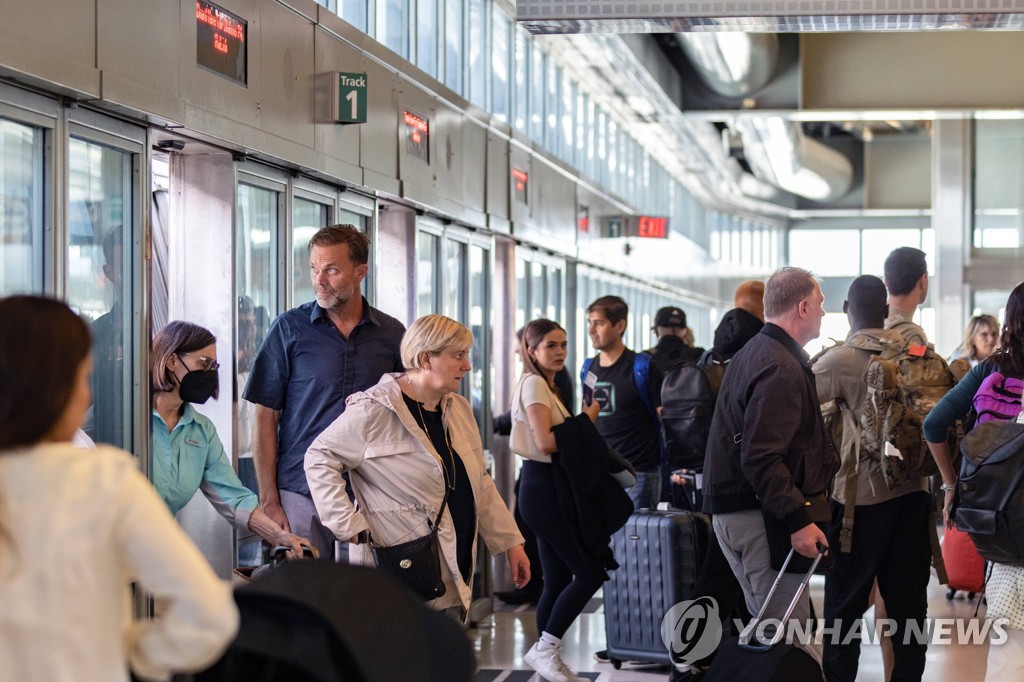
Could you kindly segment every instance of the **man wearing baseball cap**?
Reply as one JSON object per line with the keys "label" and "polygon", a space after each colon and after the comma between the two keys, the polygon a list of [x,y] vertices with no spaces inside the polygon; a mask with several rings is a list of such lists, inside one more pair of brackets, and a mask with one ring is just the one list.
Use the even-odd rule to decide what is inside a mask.
{"label": "man wearing baseball cap", "polygon": [[652,361],[661,369],[663,374],[682,362],[696,362],[704,352],[703,348],[693,346],[693,338],[692,331],[687,326],[687,320],[685,312],[681,308],[674,306],[662,307],[657,311],[652,329],[658,338],[656,346],[645,351],[652,356]]}

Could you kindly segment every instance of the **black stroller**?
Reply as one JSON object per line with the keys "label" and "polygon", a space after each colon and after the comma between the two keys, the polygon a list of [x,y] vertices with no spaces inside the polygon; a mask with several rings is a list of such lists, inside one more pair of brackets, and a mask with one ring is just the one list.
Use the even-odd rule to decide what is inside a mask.
{"label": "black stroller", "polygon": [[447,615],[429,609],[391,575],[369,568],[318,561],[289,562],[234,593],[242,617],[238,636],[218,663],[193,678],[199,682],[402,682],[470,682],[476,672],[472,645],[458,623]]}

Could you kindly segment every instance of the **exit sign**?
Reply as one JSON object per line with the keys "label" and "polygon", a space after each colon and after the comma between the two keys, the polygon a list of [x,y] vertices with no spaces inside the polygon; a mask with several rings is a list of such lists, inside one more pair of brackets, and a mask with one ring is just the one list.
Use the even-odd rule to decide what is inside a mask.
{"label": "exit sign", "polygon": [[668,217],[646,216],[629,216],[628,223],[627,235],[639,238],[657,238],[664,239],[668,238]]}
{"label": "exit sign", "polygon": [[333,121],[337,123],[367,123],[367,73],[359,73],[337,72],[334,82],[333,111]]}

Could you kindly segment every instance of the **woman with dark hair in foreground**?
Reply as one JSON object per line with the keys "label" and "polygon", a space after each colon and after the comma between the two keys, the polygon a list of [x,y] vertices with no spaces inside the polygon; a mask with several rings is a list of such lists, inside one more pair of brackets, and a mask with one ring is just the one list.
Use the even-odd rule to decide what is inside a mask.
{"label": "woman with dark hair in foreground", "polygon": [[[201,669],[215,660],[235,633],[239,618],[228,585],[219,581],[194,545],[183,533],[127,453],[106,445],[87,451],[70,444],[90,404],[91,341],[86,323],[61,302],[36,296],[15,296],[0,300],[0,522],[0,669],[5,679],[86,680],[129,680],[129,668],[144,679],[167,679],[172,672]],[[134,580],[154,596],[161,615],[159,619],[132,622],[130,582]]]}

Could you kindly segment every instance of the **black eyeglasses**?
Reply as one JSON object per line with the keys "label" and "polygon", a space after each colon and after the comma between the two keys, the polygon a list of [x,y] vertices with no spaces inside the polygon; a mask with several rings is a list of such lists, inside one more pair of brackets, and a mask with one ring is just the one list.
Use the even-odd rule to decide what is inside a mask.
{"label": "black eyeglasses", "polygon": [[187,353],[178,353],[179,359],[186,355],[199,359],[201,362],[201,369],[205,371],[215,371],[219,369],[220,364],[216,359],[185,352]]}

